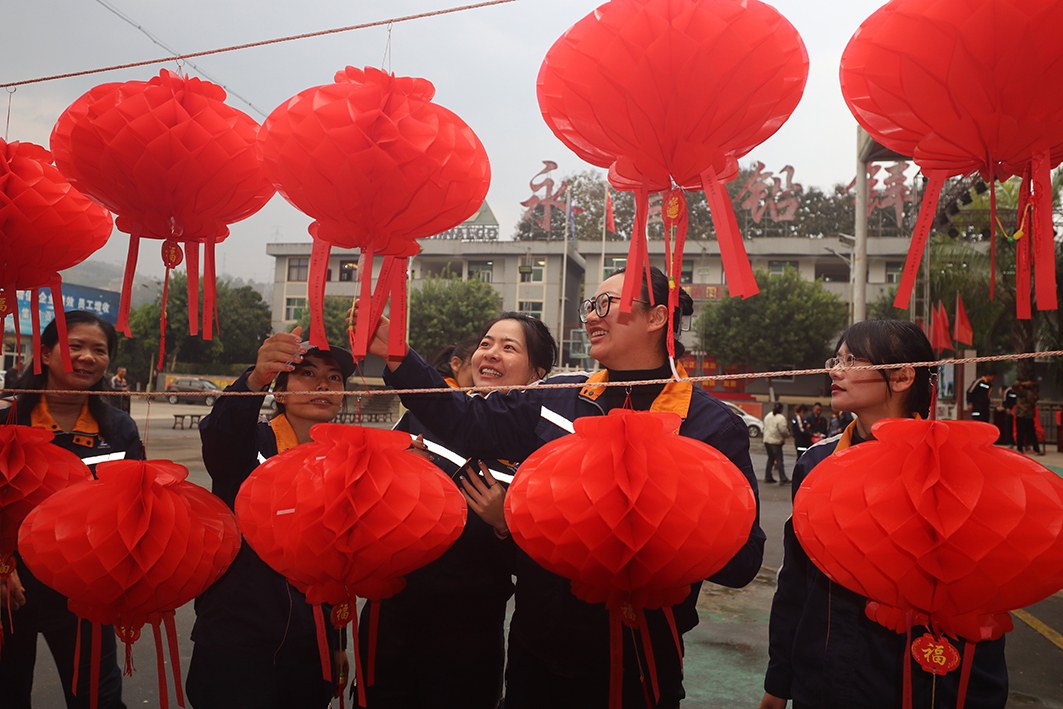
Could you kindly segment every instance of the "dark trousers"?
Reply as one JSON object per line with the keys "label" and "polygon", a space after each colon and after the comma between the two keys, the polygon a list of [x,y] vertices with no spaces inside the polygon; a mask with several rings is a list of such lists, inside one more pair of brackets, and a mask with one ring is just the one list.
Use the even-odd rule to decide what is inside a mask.
{"label": "dark trousers", "polygon": [[[81,635],[80,658],[74,658],[79,620],[67,609],[67,599],[36,579],[23,564],[19,563],[17,572],[26,590],[26,605],[13,613],[13,628],[8,625],[6,608],[2,613],[3,644],[0,650],[0,705],[6,709],[30,709],[38,634],[44,635],[59,673],[67,708],[86,709],[90,706],[92,623],[81,621]],[[122,686],[121,673],[117,663],[116,640],[112,626],[101,626],[101,639],[99,694],[98,709],[125,709],[121,696]],[[71,692],[75,662],[79,663],[77,693]]]}
{"label": "dark trousers", "polygon": [[1036,435],[1036,431],[1033,417],[1029,418],[1018,416],[1016,418],[1016,450],[1022,453],[1027,446],[1032,447],[1033,451],[1040,454],[1040,447]]}
{"label": "dark trousers", "polygon": [[788,480],[785,470],[785,466],[783,454],[783,444],[765,444],[768,458],[765,473],[765,482],[774,482],[772,475],[772,471],[777,462],[779,473],[780,482]]}

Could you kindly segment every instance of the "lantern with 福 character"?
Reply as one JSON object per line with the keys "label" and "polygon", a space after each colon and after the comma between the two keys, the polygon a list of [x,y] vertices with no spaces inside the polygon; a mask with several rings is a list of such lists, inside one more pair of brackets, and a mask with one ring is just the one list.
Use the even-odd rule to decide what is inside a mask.
{"label": "lantern with \u798f character", "polygon": [[[438,558],[453,544],[465,527],[467,504],[452,482],[433,464],[409,451],[409,434],[347,425],[317,424],[311,430],[312,441],[271,458],[257,468],[241,486],[234,508],[244,537],[261,559],[306,595],[307,602],[313,606],[324,679],[332,681],[332,663],[325,636],[324,604],[333,605],[330,621],[338,629],[354,622],[357,636],[356,596],[375,601],[397,594],[405,585],[404,576]],[[365,687],[373,683],[373,653],[378,607],[374,602],[370,616],[370,654],[365,671],[356,653],[355,665],[361,705],[365,706]]]}
{"label": "lantern with \u798f character", "polygon": [[[328,349],[322,315],[329,254],[332,246],[360,249],[360,316],[350,344],[355,358],[365,357],[369,340],[389,300],[392,324],[389,354],[400,357],[405,348],[407,259],[420,251],[416,240],[448,230],[474,214],[483,202],[491,180],[487,153],[475,133],[459,116],[432,101],[436,89],[424,78],[398,77],[370,67],[363,69],[348,67],[336,74],[334,83],[306,89],[277,107],[263,124],[259,143],[266,171],[284,197],[315,220],[309,228],[313,239],[308,289],[311,324],[309,340],[313,346]],[[374,256],[384,256],[375,292],[372,281]]]}
{"label": "lantern with \u798f character", "polygon": [[39,289],[49,287],[54,305],[62,365],[68,372],[71,368],[65,322],[60,272],[76,265],[104,246],[112,230],[112,216],[103,208],[78,191],[52,163],[51,153],[34,143],[8,142],[0,139],[0,335],[4,330],[7,315],[12,315],[17,340],[21,338],[16,290],[29,290],[35,372],[40,373],[40,354]]}
{"label": "lantern with \u798f character", "polygon": [[[872,429],[875,439],[845,450],[818,464],[800,487],[794,502],[793,527],[802,547],[816,566],[833,581],[867,599],[866,616],[891,630],[906,635],[913,655],[925,670],[938,675],[960,668],[958,707],[962,705],[978,643],[999,638],[1013,627],[1008,611],[1031,605],[1063,588],[1063,479],[1022,454],[993,445],[998,435],[997,427],[978,422],[896,419],[877,422]],[[948,637],[966,640],[962,661]],[[905,697],[910,702],[910,663],[905,662]],[[926,627],[925,635],[911,642],[912,628]]]}
{"label": "lantern with \u798f character", "polygon": [[173,610],[194,599],[220,578],[239,551],[240,537],[235,518],[223,502],[206,490],[185,481],[188,469],[166,460],[140,461],[127,460],[99,463],[96,480],[88,480],[55,493],[28,514],[19,532],[18,548],[24,562],[38,579],[68,598],[69,611],[91,623],[92,673],[90,705],[97,706],[100,634],[102,625],[112,625],[126,648],[126,673],[132,673],[131,649],[145,623],[153,627],[157,655],[161,707],[169,706],[162,652],[162,625],[166,626],[178,705],[184,705]]}
{"label": "lantern with \u798f character", "polygon": [[[996,272],[996,181],[1021,176],[1016,233],[1017,318],[1031,318],[1031,270],[1035,271],[1034,288],[1038,310],[1057,310],[1051,170],[1063,160],[1063,93],[1055,89],[1063,62],[1063,49],[1058,40],[1058,28],[1063,26],[1063,5],[1055,0],[892,0],[864,21],[843,52],[840,70],[842,93],[853,115],[875,140],[898,153],[912,156],[928,179],[912,241],[894,306],[907,309],[943,185],[949,177],[978,173],[991,187],[992,268]],[[990,278],[991,298],[996,278]]]}
{"label": "lantern with \u798f character", "polygon": [[[756,514],[756,500],[748,481],[726,456],[701,441],[677,435],[681,420],[678,415],[617,409],[602,417],[584,417],[574,421],[575,433],[546,444],[524,461],[505,499],[506,521],[516,543],[535,561],[551,572],[572,580],[572,593],[584,602],[604,604],[609,616],[611,652],[610,707],[619,707],[622,680],[621,637],[624,625],[640,630],[641,648],[650,666],[654,666],[645,609],[663,609],[674,631],[671,607],[681,602],[691,593],[691,586],[721,570],[747,542]],[[657,676],[651,672],[652,692],[657,693]]]}
{"label": "lantern with \u798f character", "polygon": [[[130,236],[117,328],[128,336],[130,292],[142,237],[163,240],[162,254],[168,283],[170,269],[186,259],[190,334],[199,333],[199,276],[200,244],[204,247],[202,338],[212,340],[215,311],[215,246],[229,235],[229,225],[252,215],[267,203],[275,191],[261,170],[256,144],[259,125],[247,115],[225,103],[226,92],[217,84],[163,70],[151,80],[101,84],[81,96],[59,117],[51,136],[51,147],[61,170],[77,187],[117,214],[116,225]],[[162,323],[165,330],[165,298]]]}
{"label": "lantern with \u798f character", "polygon": [[[586,162],[609,169],[609,180],[615,188],[635,193],[636,217],[627,268],[637,274],[649,268],[646,235],[650,192],[665,192],[666,261],[668,275],[678,284],[686,233],[686,204],[681,191],[704,189],[713,217],[731,295],[749,297],[759,292],[724,184],[738,176],[738,159],[775,133],[794,110],[802,95],[808,71],[808,55],[796,30],[777,10],[758,0],[610,0],[572,26],[548,51],[538,75],[538,100],[543,117],[556,136]],[[620,307],[629,313],[641,279],[626,279]]]}

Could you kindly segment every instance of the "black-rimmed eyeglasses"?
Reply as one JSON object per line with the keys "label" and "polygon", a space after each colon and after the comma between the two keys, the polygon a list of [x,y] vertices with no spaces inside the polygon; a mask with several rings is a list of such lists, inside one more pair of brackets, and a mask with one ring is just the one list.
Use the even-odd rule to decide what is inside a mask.
{"label": "black-rimmed eyeglasses", "polygon": [[[592,311],[600,318],[605,318],[608,314],[610,310],[611,304],[614,300],[621,300],[621,296],[612,295],[607,293],[602,293],[592,299],[588,299],[581,302],[578,307],[578,315],[581,322],[586,323],[589,316]],[[633,302],[648,304],[645,300],[633,299]]]}

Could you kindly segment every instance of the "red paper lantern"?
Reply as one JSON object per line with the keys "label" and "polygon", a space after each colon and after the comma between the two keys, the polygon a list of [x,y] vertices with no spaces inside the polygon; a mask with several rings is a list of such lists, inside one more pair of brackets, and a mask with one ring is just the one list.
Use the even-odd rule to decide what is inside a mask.
{"label": "red paper lantern", "polygon": [[[757,0],[611,0],[578,22],[550,48],[538,76],[538,99],[543,116],[555,135],[585,161],[609,169],[609,179],[617,189],[636,192],[636,225],[628,260],[629,268],[641,273],[648,261],[645,237],[649,193],[674,189],[704,189],[714,219],[731,294],[747,297],[758,292],[732,207],[722,183],[737,176],[739,159],[776,132],[796,107],[802,95],[808,71],[808,57],[797,30],[772,7]],[[685,223],[676,236],[676,250],[668,265],[678,279],[685,235]],[[621,304],[627,313],[639,280],[628,279]]]}
{"label": "red paper lantern", "polygon": [[[617,643],[620,621],[633,625],[645,624],[644,616],[631,610],[667,607],[680,603],[689,594],[691,585],[719,571],[745,544],[756,515],[756,499],[745,477],[726,456],[701,441],[677,435],[681,419],[675,414],[640,412],[618,409],[603,417],[586,417],[575,420],[575,433],[544,445],[524,462],[505,499],[506,520],[515,542],[545,569],[572,580],[573,594],[586,602],[606,604]],[[619,668],[613,667],[615,683]]]}
{"label": "red paper lantern", "polygon": [[112,230],[111,216],[107,211],[80,193],[53,165],[50,153],[39,145],[17,142],[7,143],[0,138],[0,335],[4,329],[4,320],[8,314],[14,315],[15,336],[20,337],[16,289],[31,290],[35,369],[40,373],[39,313],[37,307],[39,288],[49,287],[52,293],[64,367],[69,371],[71,367],[66,341],[65,321],[59,272],[80,263],[105,244]]}
{"label": "red paper lantern", "polygon": [[[56,492],[27,516],[19,533],[19,551],[28,567],[41,581],[66,596],[72,613],[93,623],[94,646],[100,625],[114,625],[119,638],[126,644],[127,672],[131,671],[130,650],[144,623],[151,623],[157,641],[161,705],[167,706],[167,694],[162,666],[160,622],[165,624],[170,638],[171,659],[178,701],[183,707],[183,694],[175,641],[174,610],[198,596],[224,573],[240,548],[240,536],[234,517],[222,501],[203,489],[184,480],[188,469],[166,460],[102,462],[97,468],[98,478]],[[98,653],[94,659],[93,673],[98,672]],[[94,707],[97,682],[92,681]]]}
{"label": "red paper lantern", "polygon": [[[452,482],[433,464],[409,451],[409,437],[406,433],[345,425],[323,424],[311,428],[312,441],[267,460],[243,483],[234,504],[238,520],[247,542],[268,565],[288,579],[315,607],[324,677],[331,681],[331,662],[325,641],[321,604],[335,605],[332,621],[339,628],[356,619],[355,602],[358,596],[375,600],[392,596],[405,586],[404,576],[439,557],[454,543],[465,526],[467,503]],[[365,684],[359,675],[358,687],[364,693]],[[356,671],[361,674],[361,664],[356,661]]]}
{"label": "red paper lantern", "polygon": [[315,220],[309,229],[314,238],[308,295],[311,314],[310,343],[327,349],[322,313],[326,272],[331,245],[361,249],[364,257],[359,267],[363,308],[370,309],[373,255],[386,256],[372,300],[372,317],[360,317],[352,345],[355,357],[364,357],[370,336],[390,295],[393,325],[391,351],[398,355],[404,350],[406,262],[420,250],[415,239],[431,236],[458,225],[481,207],[491,181],[487,153],[472,129],[454,113],[432,102],[435,87],[426,79],[396,76],[368,67],[363,70],[350,67],[336,74],[335,83],[306,89],[276,108],[262,125],[260,145],[266,171],[284,197]]}
{"label": "red paper lantern", "polygon": [[1013,627],[1007,611],[1031,605],[1063,588],[1063,480],[1026,456],[993,445],[999,431],[985,423],[956,421],[885,420],[872,427],[876,440],[852,447],[820,463],[801,486],[794,503],[793,526],[802,546],[816,566],[834,581],[869,599],[867,615],[895,632],[904,633],[915,623],[973,642],[996,639]]}
{"label": "red paper lantern", "polygon": [[58,118],[50,142],[59,168],[81,189],[117,214],[117,227],[131,236],[117,328],[129,336],[128,316],[130,292],[141,237],[165,240],[164,251],[172,251],[182,241],[187,252],[190,332],[197,335],[199,244],[205,244],[203,320],[203,339],[212,339],[215,290],[214,245],[228,237],[228,225],[251,216],[267,203],[275,192],[261,170],[256,147],[258,124],[245,114],[225,104],[226,92],[218,85],[163,70],[152,80],[102,84],[80,97]]}
{"label": "red paper lantern", "polygon": [[[1022,175],[1026,188],[1019,205],[1021,223],[1034,242],[1032,255],[1037,267],[1036,290],[1038,309],[1057,309],[1053,239],[1051,169],[1063,160],[1063,94],[1055,90],[1063,49],[1058,41],[1058,28],[1063,25],[1063,5],[1053,0],[893,0],[867,19],[851,39],[841,59],[841,92],[858,122],[879,142],[900,154],[911,155],[929,179],[905,268],[894,306],[907,308],[943,184],[948,177],[979,172],[990,185],[1014,175]],[[1030,238],[1018,242],[1018,317],[1030,318]],[[1031,179],[1033,199],[1029,200]]]}

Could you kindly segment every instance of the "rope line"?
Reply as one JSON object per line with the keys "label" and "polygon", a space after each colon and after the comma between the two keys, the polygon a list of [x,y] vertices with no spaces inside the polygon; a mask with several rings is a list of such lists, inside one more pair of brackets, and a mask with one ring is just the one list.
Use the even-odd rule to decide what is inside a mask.
{"label": "rope line", "polygon": [[219,48],[158,58],[71,72],[0,84],[0,88],[16,87],[62,79],[170,62],[175,60],[179,61],[229,52],[238,51],[275,44],[336,34],[357,30],[451,14],[514,2],[517,0],[486,0],[477,3],[408,15],[400,17],[317,31],[246,43]]}
{"label": "rope line", "polygon": [[[454,388],[450,387],[434,388],[355,390],[334,393],[333,395],[348,397],[434,394],[458,391],[485,393],[497,391],[562,389],[585,388],[587,382],[567,382],[563,383],[537,383],[528,385]],[[855,364],[847,370],[870,370],[893,369],[906,366],[917,367],[935,367],[947,365],[1025,360],[1039,358],[1063,358],[1063,349],[1039,352],[962,358],[952,358],[929,361],[882,364]],[[131,392],[67,390],[5,389],[5,393],[13,394],[34,393],[46,393],[54,395],[82,395],[112,397],[142,397],[153,398],[174,396],[180,398],[204,398],[203,392],[177,392],[173,391]],[[832,371],[823,367],[817,368],[699,376],[682,378],[677,381],[695,383],[713,383],[724,380],[745,380],[828,374]],[[592,386],[610,387],[666,384],[675,380],[671,378],[596,383]],[[225,396],[233,397],[262,396],[270,392],[220,392],[209,394],[216,399]]]}

